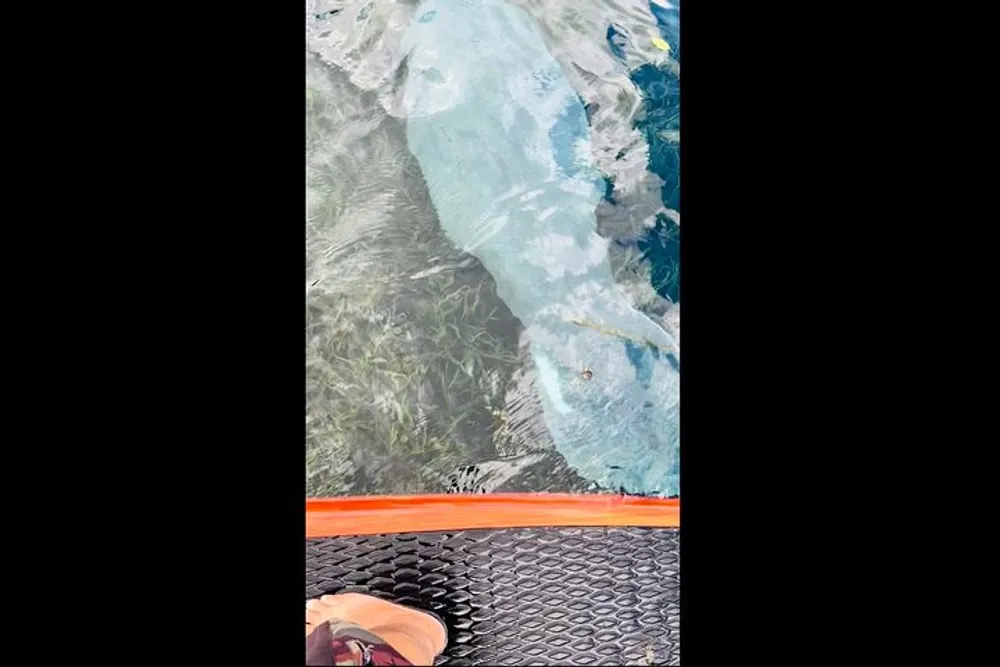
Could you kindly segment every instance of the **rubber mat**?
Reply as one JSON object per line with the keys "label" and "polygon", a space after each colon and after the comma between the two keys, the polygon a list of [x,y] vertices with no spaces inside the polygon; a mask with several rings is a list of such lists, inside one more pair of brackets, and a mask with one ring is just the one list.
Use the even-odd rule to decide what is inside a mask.
{"label": "rubber mat", "polygon": [[363,592],[435,612],[449,625],[449,645],[436,664],[461,665],[679,665],[679,531],[673,529],[614,528],[529,528],[347,537],[306,540],[306,599],[335,592]]}

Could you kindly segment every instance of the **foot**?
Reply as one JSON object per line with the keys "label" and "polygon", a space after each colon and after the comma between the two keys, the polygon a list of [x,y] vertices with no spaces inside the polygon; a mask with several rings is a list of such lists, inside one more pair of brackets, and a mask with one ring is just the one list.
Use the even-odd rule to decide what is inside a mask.
{"label": "foot", "polygon": [[433,615],[371,596],[353,593],[327,595],[306,602],[306,637],[325,622],[353,624],[379,637],[414,665],[433,665],[434,658],[444,650],[447,642],[447,633],[444,624]]}

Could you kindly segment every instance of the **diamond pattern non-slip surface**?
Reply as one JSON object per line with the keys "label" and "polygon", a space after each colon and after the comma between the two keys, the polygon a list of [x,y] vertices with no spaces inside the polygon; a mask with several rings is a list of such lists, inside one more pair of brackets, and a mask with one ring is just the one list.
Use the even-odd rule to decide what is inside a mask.
{"label": "diamond pattern non-slip surface", "polygon": [[528,528],[363,536],[306,540],[306,598],[346,591],[363,592],[435,612],[448,624],[449,645],[436,664],[461,665],[470,664],[679,665],[679,532],[672,529],[615,528]]}

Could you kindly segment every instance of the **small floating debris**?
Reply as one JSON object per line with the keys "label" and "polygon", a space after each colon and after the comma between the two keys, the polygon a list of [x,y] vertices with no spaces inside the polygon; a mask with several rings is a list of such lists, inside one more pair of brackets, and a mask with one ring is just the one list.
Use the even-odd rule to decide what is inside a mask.
{"label": "small floating debris", "polygon": [[671,48],[668,42],[660,38],[655,37],[651,39],[653,45],[662,50],[669,52]]}

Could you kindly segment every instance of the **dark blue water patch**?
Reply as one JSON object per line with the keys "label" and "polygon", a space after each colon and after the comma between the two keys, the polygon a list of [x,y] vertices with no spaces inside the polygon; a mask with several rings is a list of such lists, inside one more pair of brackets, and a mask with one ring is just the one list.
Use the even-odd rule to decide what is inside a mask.
{"label": "dark blue water patch", "polygon": [[625,59],[625,55],[623,45],[625,42],[625,37],[618,32],[613,26],[609,26],[606,35],[610,50],[618,59],[623,60]]}
{"label": "dark blue water patch", "polygon": [[436,15],[436,10],[431,10],[424,13],[418,20],[419,23],[428,23],[434,19]]}
{"label": "dark blue water patch", "polygon": [[549,137],[555,153],[555,160],[560,169],[569,176],[575,176],[578,170],[578,164],[575,149],[576,142],[581,138],[586,136],[587,126],[586,116],[582,106],[575,103],[568,103],[549,131]]}
{"label": "dark blue water patch", "polygon": [[[630,78],[639,90],[643,100],[643,112],[634,123],[634,127],[642,132],[649,148],[648,169],[662,179],[660,198],[666,208],[681,211],[680,176],[680,146],[669,138],[680,131],[680,79],[670,68],[645,64],[629,72]],[[675,302],[680,300],[680,227],[664,214],[658,214],[655,225],[637,243],[650,264],[652,285],[661,296]],[[670,44],[673,57],[679,58],[679,6],[667,9],[651,1],[650,7],[664,40]],[[607,36],[609,49],[624,62],[623,37],[613,26],[609,26]],[[605,200],[614,203],[613,194],[607,192]],[[673,365],[679,365],[675,358],[667,360]]]}
{"label": "dark blue water patch", "polygon": [[666,359],[673,369],[675,371],[679,373],[681,369],[680,368],[680,362],[674,353],[671,352],[666,354]]}
{"label": "dark blue water patch", "polygon": [[634,126],[643,133],[649,147],[649,170],[658,175],[664,182],[661,191],[661,199],[666,207],[680,211],[680,148],[678,144],[665,138],[667,133],[680,132],[680,81],[671,71],[655,67],[651,64],[645,64],[630,73],[630,77],[643,94],[643,113]]}
{"label": "dark blue water patch", "polygon": [[642,386],[646,388],[650,387],[651,373],[650,361],[647,357],[649,356],[649,345],[638,345],[630,341],[626,341],[625,345],[627,358],[635,370],[636,380]]}
{"label": "dark blue water patch", "polygon": [[[653,362],[666,361],[675,372],[680,372],[680,363],[674,352],[666,352],[661,356],[661,350],[653,345],[641,345],[626,340],[625,344],[627,358],[635,370],[636,381],[645,388],[649,388],[651,380]],[[646,407],[652,407],[648,403]]]}
{"label": "dark blue water patch", "polygon": [[650,263],[652,285],[657,292],[661,296],[675,303],[680,301],[680,226],[661,212],[656,217],[655,225],[644,237],[639,239],[638,245],[644,256]]}
{"label": "dark blue water patch", "polygon": [[[631,72],[630,76],[643,93],[644,115],[634,124],[644,135],[649,147],[649,169],[663,180],[660,197],[665,207],[679,211],[681,207],[680,184],[680,146],[666,139],[665,134],[680,132],[680,80],[670,71],[647,64]],[[639,241],[639,246],[650,263],[652,285],[661,296],[675,302],[680,301],[680,227],[663,213],[657,215],[655,226]]]}
{"label": "dark blue water patch", "polygon": [[616,205],[617,203],[614,197],[614,182],[610,177],[604,176],[604,192],[603,199],[612,205]]}

